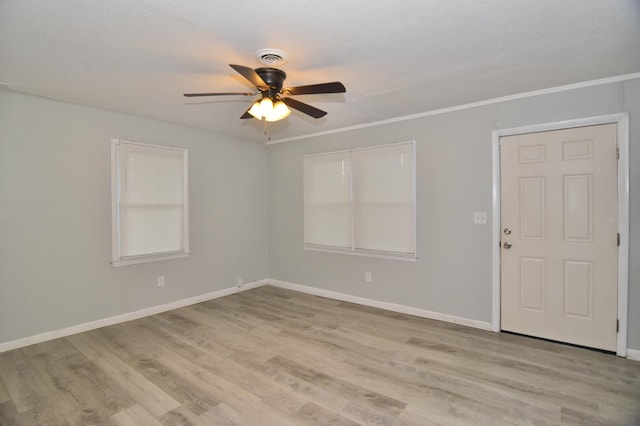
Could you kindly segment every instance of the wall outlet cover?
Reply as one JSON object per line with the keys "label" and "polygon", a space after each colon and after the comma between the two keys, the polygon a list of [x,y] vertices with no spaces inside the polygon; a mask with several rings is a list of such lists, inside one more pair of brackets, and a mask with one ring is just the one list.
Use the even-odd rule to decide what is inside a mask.
{"label": "wall outlet cover", "polygon": [[487,224],[487,212],[474,212],[473,217],[474,223],[477,224]]}

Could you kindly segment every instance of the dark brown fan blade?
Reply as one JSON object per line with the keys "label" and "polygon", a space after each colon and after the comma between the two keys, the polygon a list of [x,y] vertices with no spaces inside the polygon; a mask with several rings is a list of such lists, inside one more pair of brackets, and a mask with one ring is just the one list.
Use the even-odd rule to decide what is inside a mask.
{"label": "dark brown fan blade", "polygon": [[240,65],[230,64],[230,66],[248,80],[261,91],[267,90],[268,86],[262,79],[255,71],[254,69],[244,66]]}
{"label": "dark brown fan blade", "polygon": [[292,98],[283,98],[282,101],[287,105],[292,108],[302,112],[316,119],[325,116],[327,112],[314,107],[310,105],[296,100]]}
{"label": "dark brown fan blade", "polygon": [[211,96],[218,96],[235,95],[252,96],[256,94],[256,93],[234,92],[221,92],[219,93],[185,93],[184,96],[187,97]]}
{"label": "dark brown fan blade", "polygon": [[246,119],[253,118],[253,116],[249,113],[249,109],[254,105],[252,104],[244,113],[240,118],[241,119]]}
{"label": "dark brown fan blade", "polygon": [[346,89],[344,85],[340,82],[331,82],[327,83],[317,84],[301,86],[285,88],[281,91],[284,93],[290,95],[322,94],[333,93],[345,93]]}

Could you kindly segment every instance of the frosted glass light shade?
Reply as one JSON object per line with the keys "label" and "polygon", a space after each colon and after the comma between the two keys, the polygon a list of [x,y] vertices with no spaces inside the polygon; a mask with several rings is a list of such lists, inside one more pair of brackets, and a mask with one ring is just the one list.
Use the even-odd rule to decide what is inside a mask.
{"label": "frosted glass light shade", "polygon": [[291,112],[284,102],[279,100],[274,104],[270,98],[263,98],[263,99],[254,103],[248,111],[254,118],[271,122],[280,120],[287,117]]}
{"label": "frosted glass light shade", "polygon": [[273,106],[271,114],[266,117],[266,121],[277,121],[285,118],[290,115],[291,111],[283,101],[277,101]]}

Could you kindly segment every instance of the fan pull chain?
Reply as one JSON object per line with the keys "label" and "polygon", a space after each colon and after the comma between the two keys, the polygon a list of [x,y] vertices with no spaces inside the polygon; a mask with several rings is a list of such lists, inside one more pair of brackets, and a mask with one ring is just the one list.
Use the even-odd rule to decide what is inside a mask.
{"label": "fan pull chain", "polygon": [[264,135],[267,136],[267,140],[269,141],[271,140],[270,133],[270,123],[263,118],[264,128]]}

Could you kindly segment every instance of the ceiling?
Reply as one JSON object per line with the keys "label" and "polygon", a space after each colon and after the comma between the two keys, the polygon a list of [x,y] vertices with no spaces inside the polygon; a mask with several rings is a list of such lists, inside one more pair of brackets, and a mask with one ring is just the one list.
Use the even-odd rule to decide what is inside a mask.
{"label": "ceiling", "polygon": [[349,0],[272,0],[268,1],[172,0],[0,0],[0,85],[8,89],[79,104],[171,122],[264,142],[263,125],[257,120],[239,120],[253,98],[238,96],[185,99],[184,92],[245,92],[253,87],[227,64],[261,67],[253,55],[261,48],[276,48],[288,53],[288,62],[280,67],[287,72],[286,87],[340,80],[347,88],[347,94],[311,95],[295,97],[329,112],[318,121],[295,111],[287,119],[270,125],[271,138],[276,141],[540,89],[640,72],[640,0]]}

